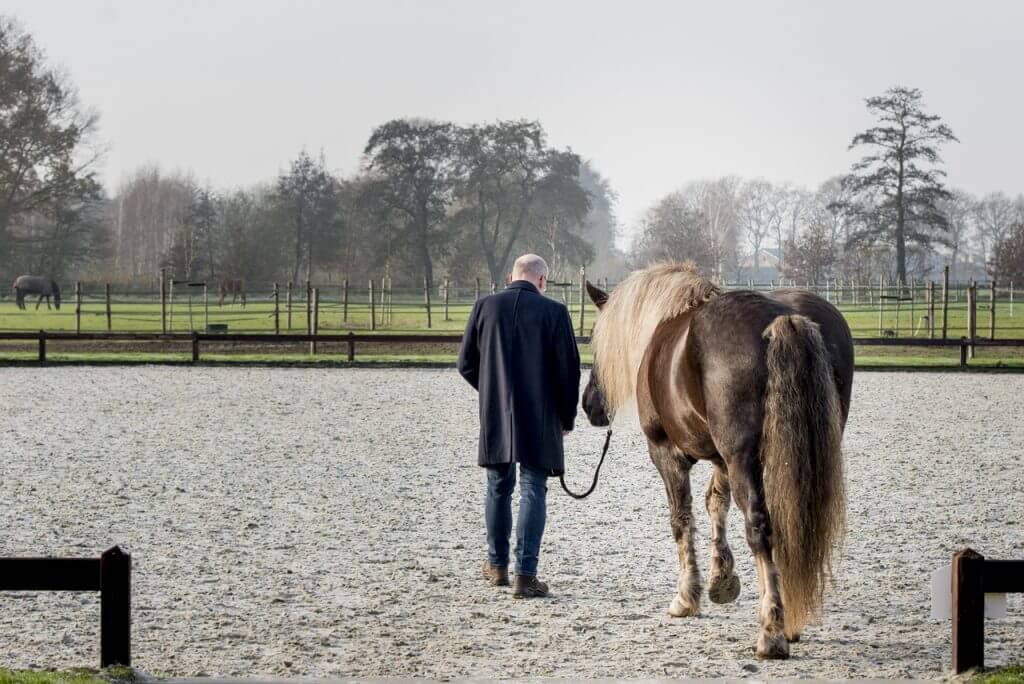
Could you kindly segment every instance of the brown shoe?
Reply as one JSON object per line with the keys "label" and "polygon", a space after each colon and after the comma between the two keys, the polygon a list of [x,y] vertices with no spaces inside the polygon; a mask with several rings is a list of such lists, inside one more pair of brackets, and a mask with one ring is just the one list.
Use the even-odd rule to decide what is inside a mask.
{"label": "brown shoe", "polygon": [[507,567],[500,567],[490,564],[489,561],[485,561],[483,567],[483,577],[493,586],[509,586],[509,581]]}
{"label": "brown shoe", "polygon": [[513,598],[539,598],[548,596],[549,590],[547,584],[537,579],[537,576],[523,575],[516,575],[513,586]]}

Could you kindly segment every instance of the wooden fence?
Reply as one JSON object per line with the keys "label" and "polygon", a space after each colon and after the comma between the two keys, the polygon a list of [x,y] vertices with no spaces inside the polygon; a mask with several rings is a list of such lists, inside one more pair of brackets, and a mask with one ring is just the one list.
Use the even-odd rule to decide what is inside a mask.
{"label": "wooden fence", "polygon": [[131,618],[131,556],[115,545],[97,558],[0,558],[0,591],[99,591],[101,598],[100,620],[101,624],[101,667],[116,665],[131,666],[130,628]]}
{"label": "wooden fence", "polygon": [[[52,341],[106,341],[125,342],[154,341],[190,343],[193,362],[201,361],[201,347],[202,343],[279,344],[308,343],[310,355],[317,354],[317,343],[344,344],[347,348],[347,361],[356,361],[356,343],[366,343],[376,345],[440,344],[448,345],[461,344],[462,334],[358,334],[351,332],[339,334],[320,334],[314,331],[301,334],[247,333],[159,333],[49,332],[42,330],[34,332],[0,332],[0,341],[34,341],[38,346],[38,363],[45,364],[47,360],[47,342]],[[958,340],[899,338],[884,338],[856,338],[853,343],[857,346],[913,347],[958,347],[960,351],[960,367],[967,369],[975,347],[993,347],[1024,348],[1024,339],[1004,340],[970,339],[964,336]],[[577,336],[578,344],[589,344],[590,336]]]}
{"label": "wooden fence", "polygon": [[[114,300],[108,283],[74,284],[72,311],[48,314],[65,320],[58,329],[82,332],[85,328],[105,331],[147,329],[165,334],[185,329],[213,332],[228,325],[241,331],[314,332],[323,327],[377,329],[381,327],[430,330],[453,321],[451,306],[465,308],[483,294],[479,279],[459,285],[447,274],[432,285],[395,290],[389,277],[350,285],[348,279],[324,283],[262,283],[250,292],[248,310],[243,293],[239,304],[223,309],[217,295],[211,312],[207,283],[177,280],[162,272],[157,280],[159,291],[129,294]],[[814,285],[782,281],[722,284],[725,289],[741,288],[768,291],[783,287],[796,287],[815,292],[858,320],[854,336],[953,338],[960,336],[1024,338],[1024,326],[1016,324],[1014,282],[998,283],[950,282],[948,268],[939,282],[888,283],[883,277],[872,283],[836,280]],[[594,310],[585,293],[586,270],[582,268],[571,281],[549,283],[547,295],[564,303],[570,310],[574,325],[581,335],[586,332],[586,320]]]}
{"label": "wooden fence", "polygon": [[958,674],[974,668],[984,667],[984,593],[1024,593],[1024,561],[1006,560],[1002,561],[988,560],[972,549],[966,549],[954,554],[952,565],[952,664],[954,673]]}

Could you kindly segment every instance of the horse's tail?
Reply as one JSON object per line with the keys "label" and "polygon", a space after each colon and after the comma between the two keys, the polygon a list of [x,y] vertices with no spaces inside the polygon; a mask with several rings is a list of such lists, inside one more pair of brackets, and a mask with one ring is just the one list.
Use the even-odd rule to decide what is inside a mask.
{"label": "horse's tail", "polygon": [[831,574],[832,553],[841,542],[845,529],[845,485],[841,452],[842,423],[839,397],[827,349],[817,324],[801,315],[778,316],[763,332],[768,341],[767,356],[768,375],[761,449],[766,501],[771,523],[774,559],[780,574],[786,631],[788,635],[799,634],[807,620],[820,612],[826,582]]}

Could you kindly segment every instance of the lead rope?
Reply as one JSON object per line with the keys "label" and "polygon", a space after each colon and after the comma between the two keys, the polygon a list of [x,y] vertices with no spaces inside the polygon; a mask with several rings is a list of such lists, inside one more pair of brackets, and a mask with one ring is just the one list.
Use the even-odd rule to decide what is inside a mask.
{"label": "lead rope", "polygon": [[564,473],[559,476],[561,484],[566,493],[575,499],[582,499],[588,497],[595,489],[597,485],[599,473],[604,460],[609,448],[612,431],[610,424],[606,436],[600,459],[594,474],[593,481],[589,489],[585,493],[579,494],[572,492],[566,485],[564,477]]}

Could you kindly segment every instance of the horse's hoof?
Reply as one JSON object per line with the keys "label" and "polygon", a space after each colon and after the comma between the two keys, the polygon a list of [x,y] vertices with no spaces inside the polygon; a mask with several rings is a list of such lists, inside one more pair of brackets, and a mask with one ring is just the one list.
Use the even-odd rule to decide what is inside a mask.
{"label": "horse's hoof", "polygon": [[797,633],[791,636],[787,635],[787,640],[791,643],[796,643],[800,642],[801,638],[801,633]]}
{"label": "horse's hoof", "polygon": [[669,614],[674,617],[687,617],[699,615],[699,605],[695,605],[689,606],[685,604],[677,594],[673,599],[668,610]]}
{"label": "horse's hoof", "polygon": [[711,578],[708,591],[709,597],[712,602],[719,604],[723,604],[730,603],[736,600],[740,592],[740,582],[738,576],[733,573],[727,576],[717,575]]}
{"label": "horse's hoof", "polygon": [[788,659],[789,655],[789,643],[783,634],[770,635],[763,633],[759,636],[757,644],[756,654],[759,659]]}

